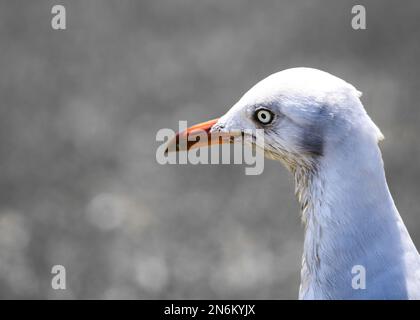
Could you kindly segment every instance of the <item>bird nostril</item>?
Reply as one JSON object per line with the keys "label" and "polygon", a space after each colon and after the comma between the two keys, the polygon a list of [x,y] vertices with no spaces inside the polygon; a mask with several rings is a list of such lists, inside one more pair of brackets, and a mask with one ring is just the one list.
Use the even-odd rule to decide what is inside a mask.
{"label": "bird nostril", "polygon": [[219,132],[226,127],[222,124],[216,124],[211,128],[210,132]]}

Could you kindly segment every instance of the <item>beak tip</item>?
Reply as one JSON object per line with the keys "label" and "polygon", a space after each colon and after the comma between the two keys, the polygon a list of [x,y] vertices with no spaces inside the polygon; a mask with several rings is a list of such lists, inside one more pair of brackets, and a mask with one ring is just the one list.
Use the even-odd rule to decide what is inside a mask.
{"label": "beak tip", "polygon": [[[183,131],[177,133],[173,139],[169,141],[164,152],[164,155],[167,156],[169,152],[188,151],[193,148],[204,146],[204,145],[208,146],[212,143],[206,142],[200,142],[201,138],[199,136],[198,140],[193,141],[189,141],[188,137],[193,136],[197,134],[197,132],[206,132],[209,138],[211,135],[210,131],[213,125],[217,123],[218,119],[213,119],[193,126]],[[181,144],[180,142],[181,140],[186,142]]]}

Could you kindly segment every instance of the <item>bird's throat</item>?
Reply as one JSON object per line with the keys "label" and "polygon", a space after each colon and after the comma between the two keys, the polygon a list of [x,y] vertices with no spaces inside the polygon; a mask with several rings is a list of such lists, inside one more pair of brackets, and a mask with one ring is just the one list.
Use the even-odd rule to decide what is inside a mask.
{"label": "bird's throat", "polygon": [[[302,260],[300,298],[313,299],[338,298],[357,298],[362,294],[375,294],[368,291],[358,291],[352,287],[352,268],[360,265],[370,273],[382,273],[381,268],[396,268],[396,282],[405,267],[402,257],[407,249],[403,243],[411,240],[407,232],[395,207],[387,186],[380,152],[376,145],[377,151],[368,155],[370,162],[360,162],[345,156],[328,159],[314,170],[298,166],[294,172],[297,198],[300,204],[305,231],[304,250]],[[381,259],[382,265],[376,262]],[[405,291],[400,286],[399,291]]]}

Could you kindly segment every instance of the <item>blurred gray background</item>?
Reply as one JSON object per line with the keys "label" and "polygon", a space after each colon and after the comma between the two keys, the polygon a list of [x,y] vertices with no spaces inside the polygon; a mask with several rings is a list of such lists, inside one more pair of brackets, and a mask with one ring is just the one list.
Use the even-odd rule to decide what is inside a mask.
{"label": "blurred gray background", "polygon": [[[251,86],[269,74],[294,66],[305,66],[323,69],[352,83],[364,93],[362,100],[368,112],[387,137],[382,146],[389,185],[401,214],[416,244],[420,248],[420,147],[419,140],[420,104],[420,1],[402,1],[227,0],[219,1],[173,0],[137,1],[133,0],[111,1],[81,0],[33,1],[0,1],[0,298],[141,298],[203,298],[296,299],[298,291],[303,234],[291,176],[279,163],[266,160],[262,176],[246,176],[242,165],[158,165],[155,159],[157,131],[162,128],[177,128],[179,119],[191,123],[220,116]],[[62,3],[67,8],[67,31],[56,31],[51,28],[51,6]],[[367,12],[367,30],[357,32],[351,28],[351,7],[356,4],[365,4]],[[51,290],[51,267],[57,264],[65,265],[67,272],[67,290]]]}

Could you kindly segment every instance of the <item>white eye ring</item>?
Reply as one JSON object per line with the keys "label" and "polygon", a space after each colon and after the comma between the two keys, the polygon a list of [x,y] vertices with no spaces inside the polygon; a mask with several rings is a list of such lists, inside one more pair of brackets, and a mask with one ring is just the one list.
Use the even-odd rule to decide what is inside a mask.
{"label": "white eye ring", "polygon": [[261,109],[256,111],[256,119],[261,123],[265,125],[266,125],[272,122],[273,118],[273,114],[268,110],[266,109]]}

